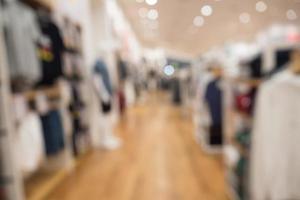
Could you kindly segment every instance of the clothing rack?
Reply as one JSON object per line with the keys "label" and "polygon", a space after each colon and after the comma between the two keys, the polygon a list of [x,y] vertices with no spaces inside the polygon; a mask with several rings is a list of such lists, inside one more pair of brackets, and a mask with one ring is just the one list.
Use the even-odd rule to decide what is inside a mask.
{"label": "clothing rack", "polygon": [[[232,79],[227,77],[226,82],[224,103],[225,105],[225,123],[226,148],[233,148],[239,155],[239,161],[236,161],[236,165],[233,168],[226,163],[226,178],[228,185],[231,198],[238,200],[239,199],[249,199],[249,189],[248,185],[249,175],[249,163],[250,151],[251,147],[250,145],[252,130],[253,113],[244,112],[236,108],[235,89],[240,85],[245,85],[250,88],[257,90],[264,81],[266,79],[270,76],[276,64],[275,60],[276,58],[276,51],[283,49],[293,49],[296,45],[285,43],[276,43],[262,50],[261,77],[245,77]],[[246,133],[243,136],[243,130],[238,130],[241,128],[237,128],[237,124],[242,124],[244,131],[248,132],[248,137]],[[238,189],[237,188],[238,181],[243,181],[242,188]],[[230,159],[228,155],[225,149],[224,155],[226,160]],[[236,175],[236,173],[243,173],[242,178]],[[243,164],[237,162],[241,162],[241,159],[245,159]],[[243,167],[243,171],[237,172],[238,168],[240,171]],[[251,104],[255,106],[255,103],[252,102]],[[249,127],[245,129],[245,127]],[[240,166],[244,165],[244,167]]]}
{"label": "clothing rack", "polygon": [[[13,140],[14,127],[12,123],[12,118],[10,109],[11,107],[10,103],[11,95],[9,84],[10,83],[7,63],[6,52],[4,45],[4,40],[3,25],[0,20],[0,108],[1,112],[0,123],[0,143],[1,141],[0,149],[0,153],[1,165],[0,170],[1,186],[0,184],[1,189],[6,196],[0,197],[9,200],[24,200],[24,194],[22,184],[22,180],[21,176],[16,168],[16,162],[13,149],[13,144],[12,140]],[[1,11],[3,5],[0,2],[0,9]],[[0,19],[2,17],[0,12]]]}
{"label": "clothing rack", "polygon": [[[0,132],[1,143],[0,150],[1,167],[0,168],[1,172],[0,176],[1,180],[0,190],[3,188],[4,192],[7,196],[2,198],[10,200],[21,200],[25,199],[24,177],[21,172],[17,170],[16,157],[14,154],[13,135],[15,135],[13,120],[10,114],[12,105],[11,106],[12,93],[10,90],[9,69],[6,61],[6,57],[3,28],[2,24],[0,24],[0,91],[0,108],[1,112],[0,123],[1,134]],[[73,169],[75,165],[75,159],[72,152],[72,139],[68,137],[71,133],[64,134],[65,146],[62,152],[49,158],[45,161],[46,165],[41,167],[50,172],[58,169],[58,167],[66,171]],[[24,96],[27,102],[35,101],[37,96],[41,93],[48,99],[55,99],[57,103],[54,108],[61,111],[63,110],[68,111],[68,103],[63,101],[65,93],[59,84],[55,84],[55,85],[42,88],[33,88],[22,92],[22,96]],[[23,0],[22,2],[30,6],[35,9],[42,8],[51,11],[51,8],[47,5],[34,0]],[[81,48],[73,48],[71,53],[81,56]],[[76,28],[81,34],[81,27],[76,23]],[[35,196],[41,196],[45,194],[35,194]],[[2,9],[2,4],[0,4],[0,9]]]}

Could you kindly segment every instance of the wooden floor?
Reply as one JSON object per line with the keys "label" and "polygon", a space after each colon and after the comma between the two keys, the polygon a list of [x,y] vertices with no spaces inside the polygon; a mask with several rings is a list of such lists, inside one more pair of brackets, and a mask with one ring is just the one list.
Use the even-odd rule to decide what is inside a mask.
{"label": "wooden floor", "polygon": [[225,190],[224,176],[222,163],[219,157],[210,156],[204,153],[196,143],[193,138],[193,125],[190,117],[184,117],[180,109],[171,105],[167,101],[165,96],[159,95],[151,98],[149,102],[135,107],[129,110],[126,117],[117,125],[116,131],[123,140],[124,144],[120,150],[108,152],[98,150],[85,158],[74,172],[63,181],[47,199],[50,200],[228,200]]}

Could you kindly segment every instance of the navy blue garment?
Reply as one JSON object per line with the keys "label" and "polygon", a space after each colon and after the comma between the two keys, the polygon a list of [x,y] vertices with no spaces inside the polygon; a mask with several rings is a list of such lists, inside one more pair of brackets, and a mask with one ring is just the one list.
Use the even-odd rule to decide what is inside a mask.
{"label": "navy blue garment", "polygon": [[208,105],[208,106],[212,121],[212,123],[209,129],[209,141],[210,145],[222,145],[223,143],[223,128],[222,123],[223,119],[222,98],[222,91],[219,87],[220,80],[219,79],[215,80],[214,80],[208,84],[205,95],[205,99]]}
{"label": "navy blue garment", "polygon": [[173,94],[173,103],[178,104],[176,105],[180,105],[182,103],[181,92],[180,87],[180,83],[179,79],[175,78],[173,81],[173,89],[172,87],[173,91],[172,90]]}
{"label": "navy blue garment", "polygon": [[102,60],[98,60],[96,63],[94,70],[94,71],[100,75],[103,80],[105,86],[108,92],[112,95],[113,93],[113,91],[110,78],[106,65]]}
{"label": "navy blue garment", "polygon": [[208,105],[212,120],[212,124],[214,125],[218,125],[222,124],[222,92],[218,85],[220,81],[218,80],[213,80],[208,84],[205,95],[205,99]]}
{"label": "navy blue garment", "polygon": [[128,73],[127,66],[125,62],[121,60],[119,60],[118,63],[118,69],[119,79],[122,80],[126,80],[127,76],[128,78]]}
{"label": "navy blue garment", "polygon": [[47,155],[53,155],[57,153],[64,148],[64,133],[63,129],[62,120],[59,111],[50,111],[49,113],[41,117],[43,131],[44,139],[45,146]]}

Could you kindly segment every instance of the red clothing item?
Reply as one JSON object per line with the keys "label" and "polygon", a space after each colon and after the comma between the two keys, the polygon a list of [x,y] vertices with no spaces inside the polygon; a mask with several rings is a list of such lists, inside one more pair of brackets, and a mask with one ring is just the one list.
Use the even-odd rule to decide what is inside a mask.
{"label": "red clothing item", "polygon": [[121,114],[123,114],[125,112],[126,108],[126,98],[123,91],[121,90],[119,90],[118,93],[119,108]]}

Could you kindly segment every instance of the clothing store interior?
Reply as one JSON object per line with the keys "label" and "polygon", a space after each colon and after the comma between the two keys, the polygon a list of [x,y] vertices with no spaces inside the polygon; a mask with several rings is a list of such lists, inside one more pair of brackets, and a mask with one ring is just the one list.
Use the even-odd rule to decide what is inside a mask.
{"label": "clothing store interior", "polygon": [[300,0],[66,0],[0,0],[0,200],[300,200]]}

